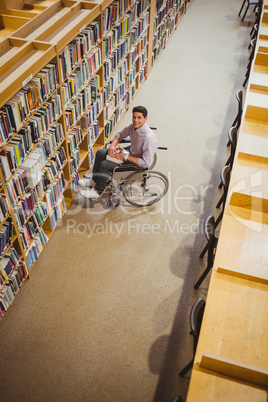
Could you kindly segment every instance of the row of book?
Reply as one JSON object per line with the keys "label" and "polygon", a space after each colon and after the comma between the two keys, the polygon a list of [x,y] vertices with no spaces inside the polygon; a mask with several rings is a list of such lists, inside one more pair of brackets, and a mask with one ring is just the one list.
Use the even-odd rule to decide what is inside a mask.
{"label": "row of book", "polygon": [[[83,62],[68,78],[62,85],[62,91],[64,107],[68,107],[71,101],[78,95],[80,91],[95,85],[95,81],[91,78],[91,74],[88,67],[89,67],[87,63]],[[95,76],[98,81],[98,86],[100,85],[99,82],[100,78],[98,74],[97,76]]]}
{"label": "row of book", "polygon": [[117,22],[115,26],[113,27],[111,31],[109,31],[103,39],[103,57],[106,58],[111,54],[113,50],[117,47],[122,39],[129,33],[131,26],[129,20],[130,22],[130,16],[128,13],[121,21]]}
{"label": "row of book", "polygon": [[126,76],[125,78],[120,84],[117,90],[110,99],[105,105],[104,108],[104,112],[105,122],[110,119],[111,114],[113,113],[115,108],[119,105],[122,98],[126,95],[128,88],[128,77]]}
{"label": "row of book", "polygon": [[47,190],[48,190],[51,185],[57,176],[62,170],[67,160],[66,153],[64,147],[61,146],[54,155],[51,159],[50,161],[45,167],[42,172],[42,179],[45,192]]}
{"label": "row of book", "polygon": [[135,3],[128,12],[129,18],[130,16],[129,21],[130,27],[132,27],[135,25],[139,18],[141,18],[142,14],[148,9],[149,5],[149,1],[145,0],[143,0]]}
{"label": "row of book", "polygon": [[147,48],[145,48],[143,52],[144,53],[141,53],[137,60],[137,70],[139,71],[141,70],[143,65],[147,62]]}
{"label": "row of book", "polygon": [[131,101],[134,97],[136,92],[136,82],[134,82],[130,87],[129,91],[130,95],[130,103]]}
{"label": "row of book", "polygon": [[[48,161],[40,143],[40,148],[31,153],[20,169],[12,177],[6,185],[8,195],[11,206],[14,208],[23,197],[26,192],[30,189],[34,189],[43,178],[43,183],[42,190],[47,188],[51,183],[50,178],[52,175],[53,180],[62,168],[67,159],[65,151],[63,147],[59,147],[52,157],[49,163],[42,173],[42,169]],[[46,172],[49,172],[49,178],[46,177]]]}
{"label": "row of book", "polygon": [[114,2],[114,4],[109,6],[103,11],[102,16],[103,28],[103,32],[104,34],[109,31],[112,27],[113,22],[118,20],[117,19],[121,16],[119,14],[118,3]]}
{"label": "row of book", "polygon": [[115,50],[109,58],[105,61],[103,65],[104,73],[104,78],[105,84],[111,76],[122,60],[127,54],[128,53],[130,48],[129,45],[129,37],[126,37]]}
{"label": "row of book", "polygon": [[16,294],[21,286],[23,281],[28,277],[28,273],[26,265],[23,261],[20,261],[18,265],[11,274],[9,278],[4,271],[0,266],[0,286],[7,285],[1,289],[0,296],[0,316],[3,316],[7,310],[14,300]]}
{"label": "row of book", "polygon": [[17,226],[20,229],[28,218],[29,218],[35,209],[42,198],[44,194],[44,192],[42,182],[40,182],[36,188],[30,190],[30,191],[23,195],[23,196],[16,206],[14,207],[13,212],[15,216]]}
{"label": "row of book", "polygon": [[81,159],[80,152],[79,150],[75,150],[70,158],[70,166],[71,176],[73,176],[78,170],[81,163]]}
{"label": "row of book", "polygon": [[[187,0],[182,0],[184,1],[178,0],[167,0],[167,10],[170,11],[171,9],[176,10],[178,11],[181,6],[182,10],[186,5],[187,7]],[[185,4],[182,4],[183,3]]]}
{"label": "row of book", "polygon": [[20,261],[20,257],[14,245],[12,245],[1,260],[0,263],[1,271],[3,271],[4,270],[7,277],[10,277],[16,267],[18,267]]}
{"label": "row of book", "polygon": [[135,84],[136,70],[136,65],[134,64],[129,71],[129,85],[132,86],[133,84],[134,82]]}
{"label": "row of book", "polygon": [[127,108],[130,102],[131,98],[129,91],[125,94],[125,95],[121,101],[117,106],[109,120],[106,122],[105,127],[105,138],[107,139],[111,134],[113,130],[117,123],[120,119]]}
{"label": "row of book", "polygon": [[127,74],[128,72],[128,63],[127,59],[124,59],[123,61],[113,73],[109,80],[104,86],[104,104],[108,101],[109,97],[115,92],[120,84],[120,83]]}
{"label": "row of book", "polygon": [[155,0],[155,13],[156,15],[159,11],[167,1],[168,0]]}
{"label": "row of book", "polygon": [[76,99],[75,99],[71,105],[69,105],[68,109],[66,109],[64,114],[65,118],[65,123],[67,132],[69,132],[78,121],[82,115],[83,112],[82,107],[82,98],[80,97]]}
{"label": "row of book", "polygon": [[114,113],[111,118],[106,122],[105,127],[105,137],[106,139],[111,135],[114,128],[116,124],[116,116],[114,116]]}
{"label": "row of book", "polygon": [[73,195],[74,194],[78,191],[79,187],[79,183],[80,177],[78,172],[77,170],[71,178],[72,188]]}
{"label": "row of book", "polygon": [[[147,31],[143,36],[142,41],[138,40],[142,32],[148,27],[149,21],[149,12],[146,12],[144,15],[133,28],[130,35],[126,37],[124,41],[116,48],[108,59],[104,63],[104,79],[105,83],[109,78],[113,72],[113,71],[120,62],[126,55],[129,51],[130,47],[138,41],[138,46],[132,51],[131,56],[131,64],[134,63],[138,53],[139,53],[143,46],[146,46],[147,40]],[[136,54],[133,56],[133,52]]]}
{"label": "row of book", "polygon": [[99,136],[99,124],[98,120],[95,120],[91,126],[89,128],[87,133],[88,135],[88,144],[89,148],[92,147],[92,146],[96,140]]}
{"label": "row of book", "polygon": [[75,67],[81,62],[83,58],[89,54],[98,43],[100,40],[99,22],[95,21],[90,24],[73,40],[67,45],[59,55],[60,66],[61,70],[61,74],[62,80],[65,80]]}
{"label": "row of book", "polygon": [[81,143],[83,139],[82,130],[80,126],[75,126],[68,135],[67,137],[67,141],[69,154],[70,155],[77,149],[79,144]]}
{"label": "row of book", "polygon": [[[35,155],[30,155],[24,163],[24,161],[31,150],[33,146],[32,141],[31,131],[29,124],[28,129],[22,129],[8,144],[0,153],[0,159],[1,167],[4,178],[6,182],[9,180],[12,175],[20,166],[24,169],[28,170],[27,169],[31,161],[36,159]],[[39,143],[37,147],[41,148],[47,157],[53,153],[51,149],[55,150],[61,142],[64,137],[64,134],[61,123],[56,123],[48,132],[44,139]]]}
{"label": "row of book", "polygon": [[[170,31],[169,35],[173,30],[174,30],[179,18],[178,12],[180,7],[181,7],[177,0],[167,0],[157,11],[157,13],[154,20],[154,28],[155,32],[158,28],[161,30],[160,35],[162,35],[163,34],[164,26],[166,23],[166,19],[168,18],[173,21],[172,22],[171,26],[168,28]],[[184,2],[182,7],[181,12],[185,12],[186,8],[186,2]]]}
{"label": "row of book", "polygon": [[103,107],[103,97],[101,92],[97,97],[96,101],[92,102],[91,106],[87,109],[86,113],[82,116],[81,121],[81,126],[82,130],[88,130],[89,126],[96,120],[101,111]]}
{"label": "row of book", "polygon": [[29,189],[28,178],[26,173],[26,169],[20,168],[15,175],[12,176],[12,177],[6,185],[6,187],[10,203],[13,208],[14,208],[24,193]]}
{"label": "row of book", "polygon": [[59,56],[60,66],[63,73],[64,80],[72,73],[74,69],[79,67],[80,62],[80,80],[84,81],[89,79],[90,75],[94,74],[95,71],[100,67],[101,63],[101,49],[99,45],[93,49],[91,51],[83,60],[78,60],[74,62],[72,58],[72,54],[67,50],[62,52]]}
{"label": "row of book", "polygon": [[149,23],[149,12],[146,12],[143,17],[138,20],[138,21],[131,30],[130,35],[130,46],[132,47],[134,43],[136,43],[139,39],[143,32],[145,33],[145,31],[148,27]]}
{"label": "row of book", "polygon": [[114,25],[112,29],[113,35],[113,47],[117,46],[123,37],[125,37],[129,32],[131,28],[131,23],[132,19],[130,14],[126,14],[123,18]]}
{"label": "row of book", "polygon": [[146,47],[147,46],[147,42],[148,30],[146,30],[146,32],[138,38],[137,43],[137,49],[138,53],[144,52],[143,51]]}
{"label": "row of book", "polygon": [[36,209],[34,212],[25,224],[20,230],[19,234],[22,244],[24,251],[26,251],[30,246],[32,241],[36,236],[41,228],[42,225],[46,219],[46,217],[48,213],[47,208],[47,204],[43,203],[44,206],[40,207],[39,209],[41,213],[39,214]]}
{"label": "row of book", "polygon": [[9,201],[6,195],[7,194],[0,194],[0,222],[4,221],[5,217],[10,213],[10,206]]}
{"label": "row of book", "polygon": [[24,204],[20,204],[15,207],[13,212],[14,212],[16,222],[18,229],[18,230],[22,230],[24,225],[26,224],[27,220],[33,220],[38,226],[39,228],[45,221],[48,213],[47,211],[47,207],[46,202],[42,201],[32,210],[26,210]]}
{"label": "row of book", "polygon": [[[28,156],[28,157],[24,162],[22,166],[24,173],[23,177],[25,181],[25,183],[28,183],[28,186],[25,185],[25,193],[29,189],[34,189],[40,181],[41,179],[41,170],[43,165],[42,163],[42,159],[41,150],[37,148]],[[15,199],[15,203],[19,201]],[[20,169],[16,172],[19,173]],[[13,176],[11,180],[12,180],[14,176]]]}
{"label": "row of book", "polygon": [[61,196],[63,192],[67,185],[67,182],[65,178],[64,172],[61,172],[59,176],[46,193],[46,200],[48,211],[49,212],[51,212],[53,208]]}
{"label": "row of book", "polygon": [[[103,106],[103,97],[101,91],[97,96],[96,101],[92,102],[90,107],[87,108],[85,113],[82,116],[82,112],[80,107],[77,107],[77,103],[72,104],[72,108],[66,110],[65,115],[65,121],[66,127],[68,131],[73,128],[76,123],[77,125],[79,118],[82,130],[87,130],[94,120],[96,120]],[[81,100],[80,98],[79,105],[81,106],[80,102]]]}
{"label": "row of book", "polygon": [[39,257],[43,249],[43,247],[48,241],[49,240],[42,227],[26,252],[25,255],[26,260],[29,268],[30,269],[32,268],[35,262]]}
{"label": "row of book", "polygon": [[112,97],[110,100],[105,103],[104,110],[104,116],[105,122],[110,119],[110,118],[114,111],[115,106],[114,102],[114,98]]}
{"label": "row of book", "polygon": [[7,248],[12,242],[14,228],[14,224],[11,216],[7,218],[7,219],[0,228],[0,257],[2,258],[4,252]]}
{"label": "row of book", "polygon": [[57,138],[56,135],[56,131],[52,130],[40,141],[35,150],[35,152],[37,152],[41,155],[42,167],[47,163],[62,142],[64,138],[64,135],[63,130],[60,130],[60,134]]}
{"label": "row of book", "polygon": [[50,218],[52,229],[53,230],[54,230],[56,226],[66,211],[66,206],[64,196],[62,195],[59,199],[57,203],[54,208],[50,214]]}
{"label": "row of book", "polygon": [[128,90],[129,82],[129,78],[126,76],[122,81],[119,86],[117,90],[113,95],[115,103],[115,108],[119,103],[120,101],[127,92]]}
{"label": "row of book", "polygon": [[128,14],[133,15],[133,19],[135,20],[148,8],[149,4],[149,0],[141,0],[136,2],[129,0],[127,2],[128,4],[123,5],[124,2],[120,1],[115,1],[107,7],[103,12],[103,28],[104,34],[108,32],[122,16],[128,9]]}
{"label": "row of book", "polygon": [[89,163],[90,167],[93,165],[95,156],[94,154],[94,150],[92,147],[89,151]]}
{"label": "row of book", "polygon": [[130,54],[130,62],[131,66],[135,63],[138,57],[138,55],[137,46],[135,46],[131,49]]}
{"label": "row of book", "polygon": [[161,38],[154,49],[153,48],[152,55],[152,64],[154,64],[154,63],[159,56],[166,43],[166,37],[165,35],[161,37]]}
{"label": "row of book", "polygon": [[14,132],[18,132],[20,128],[30,116],[34,110],[36,110],[42,103],[48,99],[51,94],[55,91],[58,85],[58,76],[57,63],[52,61],[44,67],[38,74],[29,81],[26,87],[24,87],[4,105],[1,109],[5,113],[6,123],[10,133],[10,129]]}
{"label": "row of book", "polygon": [[138,75],[138,86],[142,83],[147,76],[147,64],[146,64],[143,66],[142,67]]}

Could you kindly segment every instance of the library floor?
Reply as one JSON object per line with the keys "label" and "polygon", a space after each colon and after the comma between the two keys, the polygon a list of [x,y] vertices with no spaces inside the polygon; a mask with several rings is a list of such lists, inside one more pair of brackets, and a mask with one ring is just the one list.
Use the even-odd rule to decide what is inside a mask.
{"label": "library floor", "polygon": [[[205,241],[202,231],[204,220],[209,213],[218,215],[215,205],[221,195],[217,187],[220,172],[228,156],[227,133],[237,111],[235,92],[241,88],[247,64],[249,35],[253,15],[251,10],[242,24],[237,17],[242,0],[194,0],[153,68],[152,72],[136,96],[131,106],[141,104],[149,108],[149,124],[158,128],[158,146],[168,146],[168,151],[158,151],[158,161],[155,169],[166,174],[170,183],[169,191],[160,203],[143,210],[124,204],[114,210],[107,209],[105,203],[88,205],[79,195],[67,212],[32,271],[32,279],[26,283],[0,324],[1,354],[1,376],[0,401],[64,401],[168,402],[179,393],[186,399],[190,373],[182,380],[177,374],[191,358],[192,340],[189,334],[189,311],[198,296],[206,297],[209,277],[204,282],[198,292],[192,288],[206,263],[199,260],[198,255]],[[131,122],[131,109],[120,122],[118,130]]]}

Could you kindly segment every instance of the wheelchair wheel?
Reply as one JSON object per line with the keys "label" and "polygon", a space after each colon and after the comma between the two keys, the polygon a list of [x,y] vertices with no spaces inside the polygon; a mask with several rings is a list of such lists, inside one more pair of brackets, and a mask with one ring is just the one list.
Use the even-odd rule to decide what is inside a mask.
{"label": "wheelchair wheel", "polygon": [[107,202],[107,204],[108,208],[113,209],[117,208],[120,204],[120,198],[118,197],[111,196]]}
{"label": "wheelchair wheel", "polygon": [[155,203],[161,199],[166,193],[168,189],[168,181],[167,177],[163,174],[155,171],[148,170],[148,171],[141,172],[133,175],[126,183],[124,188],[123,195],[127,202],[133,205],[138,206],[146,206],[151,205]]}

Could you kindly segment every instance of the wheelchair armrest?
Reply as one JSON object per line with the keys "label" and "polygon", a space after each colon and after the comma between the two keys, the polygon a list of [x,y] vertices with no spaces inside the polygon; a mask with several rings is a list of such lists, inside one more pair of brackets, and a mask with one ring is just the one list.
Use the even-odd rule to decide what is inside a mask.
{"label": "wheelchair armrest", "polygon": [[116,168],[115,166],[114,170],[119,171],[136,171],[138,170],[135,164],[133,163],[123,163],[119,164]]}

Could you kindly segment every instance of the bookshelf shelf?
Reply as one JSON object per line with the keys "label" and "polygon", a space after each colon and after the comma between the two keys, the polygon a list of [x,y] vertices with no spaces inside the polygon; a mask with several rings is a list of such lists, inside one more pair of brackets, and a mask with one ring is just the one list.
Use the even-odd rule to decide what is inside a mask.
{"label": "bookshelf shelf", "polygon": [[[18,0],[18,7],[4,8],[5,0],[1,2],[0,17],[0,146],[0,248],[1,244],[1,232],[13,230],[12,238],[8,240],[0,258],[0,316],[4,315],[23,281],[30,276],[30,272],[45,246],[58,226],[64,213],[72,202],[78,190],[78,179],[92,168],[95,153],[110,139],[120,120],[149,74],[154,60],[163,48],[189,4],[188,0],[95,0],[67,0],[43,1],[30,4]],[[156,24],[155,19],[160,9],[164,11],[162,16]],[[153,44],[157,26],[158,41]],[[156,53],[154,45],[162,48]],[[7,23],[16,18],[15,24]]]}
{"label": "bookshelf shelf", "polygon": [[28,80],[29,80],[40,71],[42,67],[56,56],[55,49],[52,45],[40,42],[29,42],[20,47],[17,53],[7,61],[6,58],[0,66],[0,74],[1,78],[0,87],[0,104],[6,103],[19,89],[25,85]]}

